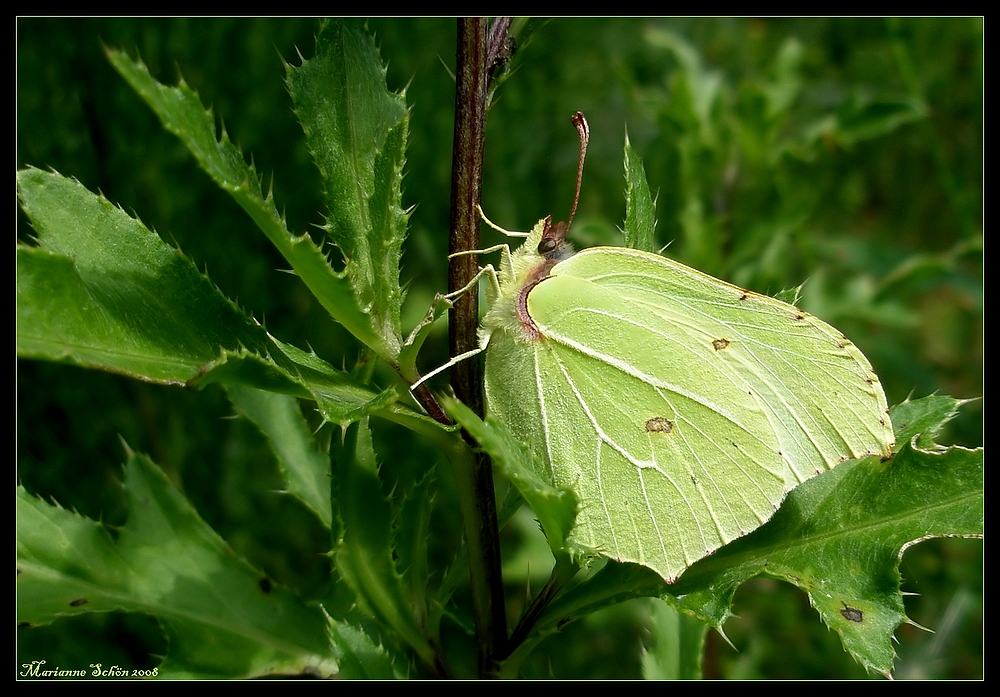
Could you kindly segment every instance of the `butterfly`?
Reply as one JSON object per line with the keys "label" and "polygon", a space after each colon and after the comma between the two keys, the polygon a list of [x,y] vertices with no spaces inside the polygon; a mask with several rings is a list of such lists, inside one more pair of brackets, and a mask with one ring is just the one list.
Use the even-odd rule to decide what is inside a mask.
{"label": "butterfly", "polygon": [[769,520],[790,488],[846,460],[890,453],[893,439],[884,392],[868,360],[839,330],[787,303],[735,286],[657,254],[627,248],[597,247],[574,253],[565,238],[577,207],[589,129],[582,112],[572,118],[581,138],[577,192],[568,222],[552,224],[551,216],[539,221],[516,251],[503,250],[499,274],[491,270],[490,308],[483,320],[480,345],[485,351],[486,412],[502,420],[515,437],[529,445],[549,482],[573,490],[580,501],[572,541],[614,559],[646,565],[670,582],[693,563]]}

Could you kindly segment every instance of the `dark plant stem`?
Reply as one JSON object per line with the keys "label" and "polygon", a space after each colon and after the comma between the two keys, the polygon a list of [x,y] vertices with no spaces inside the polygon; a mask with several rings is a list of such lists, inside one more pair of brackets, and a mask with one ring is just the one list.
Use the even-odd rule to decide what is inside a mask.
{"label": "dark plant stem", "polygon": [[[455,119],[449,253],[474,249],[479,247],[479,221],[477,207],[481,195],[487,92],[487,21],[482,18],[459,18],[458,25]],[[474,504],[463,509],[478,648],[480,677],[495,676],[497,666],[496,655],[504,652],[507,639],[500,560],[497,514],[491,463],[485,455],[477,454],[473,473],[455,473],[458,485],[468,484],[472,489],[458,492],[461,497],[469,497]],[[449,317],[449,338],[451,355],[455,356],[475,348],[478,340],[478,299],[475,292],[469,292],[457,299]],[[479,415],[483,414],[482,372],[478,360],[465,360],[452,369],[452,386],[457,397]],[[465,287],[478,271],[478,260],[473,254],[450,258],[449,267],[449,292]],[[466,433],[466,440],[475,445]]]}
{"label": "dark plant stem", "polygon": [[419,387],[412,391],[414,397],[424,408],[430,417],[442,424],[449,425],[453,423],[444,411],[434,396],[425,384],[421,384]]}

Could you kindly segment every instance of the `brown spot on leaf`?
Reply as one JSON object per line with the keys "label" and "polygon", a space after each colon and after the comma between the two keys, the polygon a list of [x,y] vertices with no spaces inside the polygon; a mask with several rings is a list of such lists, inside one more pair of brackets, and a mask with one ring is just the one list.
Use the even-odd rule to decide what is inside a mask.
{"label": "brown spot on leaf", "polygon": [[71,601],[69,604],[72,607],[78,607],[87,604],[89,600],[82,598]]}
{"label": "brown spot on leaf", "polygon": [[849,621],[857,623],[863,622],[863,614],[861,610],[856,608],[851,607],[842,602],[844,606],[840,611],[840,614]]}
{"label": "brown spot on leaf", "polygon": [[723,338],[719,338],[712,341],[714,350],[719,351],[728,347],[730,343],[727,339]]}
{"label": "brown spot on leaf", "polygon": [[263,577],[263,578],[259,580],[258,584],[263,593],[267,594],[271,592],[272,588],[271,580],[267,577]]}

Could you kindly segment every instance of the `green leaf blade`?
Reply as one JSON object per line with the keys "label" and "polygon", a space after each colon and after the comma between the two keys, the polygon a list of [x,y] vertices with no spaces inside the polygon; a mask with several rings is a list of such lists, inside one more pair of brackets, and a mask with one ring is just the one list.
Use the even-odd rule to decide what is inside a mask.
{"label": "green leaf blade", "polygon": [[38,234],[40,247],[17,246],[17,331],[19,356],[67,361],[122,373],[154,382],[184,383],[223,349],[263,351],[267,338],[262,328],[246,316],[183,256],[135,219],[75,181],[31,168],[17,174],[22,205]]}
{"label": "green leaf blade", "polygon": [[331,488],[329,458],[317,446],[295,398],[231,384],[227,389],[230,399],[239,411],[255,424],[266,437],[277,459],[282,476],[286,483],[286,492],[297,498],[316,514],[327,528],[331,528],[332,520],[330,496]]}
{"label": "green leaf blade", "polygon": [[654,239],[656,210],[654,201],[651,195],[644,168],[640,158],[634,150],[626,134],[624,159],[626,187],[625,191],[626,213],[624,232],[625,246],[631,248],[649,252],[655,252]]}
{"label": "green leaf blade", "polygon": [[408,676],[397,669],[388,653],[383,646],[376,644],[369,635],[362,630],[343,623],[331,623],[331,633],[333,642],[338,652],[340,667],[339,678],[349,680],[374,679],[378,680],[395,679],[403,679]]}
{"label": "green leaf blade", "polygon": [[426,608],[420,608],[424,599],[408,596],[406,582],[397,566],[396,539],[393,530],[393,512],[389,501],[381,489],[375,453],[367,421],[363,420],[348,428],[340,442],[336,438],[331,445],[331,458],[334,464],[333,477],[333,501],[337,516],[335,530],[336,568],[361,604],[402,642],[410,646],[427,666],[435,666],[434,652],[417,617],[426,617]]}
{"label": "green leaf blade", "polygon": [[454,399],[443,397],[441,403],[446,412],[467,431],[491,457],[493,461],[512,482],[535,514],[556,557],[580,557],[585,551],[571,545],[569,538],[577,513],[578,499],[571,489],[555,487],[547,480],[548,476],[526,446],[515,439],[500,420],[489,417],[484,423],[468,407]]}
{"label": "green leaf blade", "polygon": [[246,164],[241,153],[224,132],[220,138],[216,139],[214,115],[202,107],[199,96],[183,82],[177,87],[167,87],[154,80],[145,65],[118,51],[108,50],[108,56],[112,64],[158,116],[166,129],[178,137],[194,156],[203,170],[247,212],[331,316],[376,353],[392,363],[398,354],[399,336],[380,334],[369,311],[364,308],[348,275],[335,271],[322,251],[307,235],[295,236],[290,233],[271,196],[263,196],[261,178],[253,166]]}
{"label": "green leaf blade", "polygon": [[[891,459],[881,462],[872,458],[846,463],[797,487],[769,524],[693,566],[668,592],[682,599],[682,605],[718,627],[728,615],[730,600],[741,582],[761,573],[791,582],[806,591],[825,623],[839,633],[846,649],[867,669],[889,675],[894,657],[891,635],[905,619],[898,566],[902,552],[913,543],[937,536],[982,537],[984,523],[983,452],[959,447],[920,449],[905,441]],[[935,404],[923,404],[917,410],[935,409]]]}
{"label": "green leaf blade", "polygon": [[288,67],[288,87],[307,138],[307,143],[323,179],[328,211],[327,232],[346,257],[346,273],[350,277],[361,307],[372,314],[372,324],[385,340],[399,342],[400,331],[399,314],[402,298],[399,282],[399,263],[408,214],[402,209],[400,189],[407,130],[408,114],[403,96],[386,90],[385,72],[373,40],[351,21],[325,21],[317,38],[317,55],[296,68]]}
{"label": "green leaf blade", "polygon": [[45,624],[66,615],[114,610],[147,613],[160,619],[171,638],[171,650],[159,670],[159,677],[253,677],[275,672],[295,673],[310,669],[328,676],[337,670],[324,614],[276,583],[261,584],[264,575],[239,558],[219,536],[207,526],[157,467],[146,458],[131,453],[126,466],[125,490],[130,516],[114,541],[101,525],[54,506],[48,506],[21,489],[18,493],[18,621]]}
{"label": "green leaf blade", "polygon": [[681,680],[702,678],[702,664],[705,642],[708,626],[694,618],[679,612],[667,604],[658,600],[650,600],[650,620],[648,629],[652,645],[647,648],[643,655],[643,677],[648,680]]}

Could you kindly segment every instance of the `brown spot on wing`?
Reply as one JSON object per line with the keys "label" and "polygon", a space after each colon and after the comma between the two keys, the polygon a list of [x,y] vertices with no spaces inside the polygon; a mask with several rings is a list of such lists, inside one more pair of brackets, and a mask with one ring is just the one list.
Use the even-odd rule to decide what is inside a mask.
{"label": "brown spot on wing", "polygon": [[648,432],[670,433],[673,429],[674,425],[672,421],[662,417],[655,417],[648,420],[645,425],[645,430]]}

